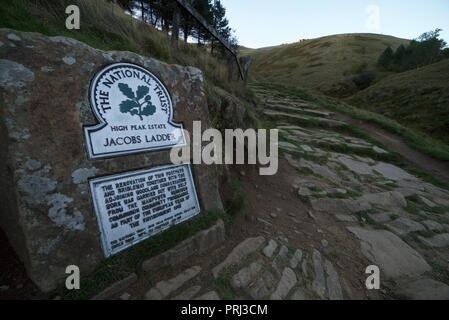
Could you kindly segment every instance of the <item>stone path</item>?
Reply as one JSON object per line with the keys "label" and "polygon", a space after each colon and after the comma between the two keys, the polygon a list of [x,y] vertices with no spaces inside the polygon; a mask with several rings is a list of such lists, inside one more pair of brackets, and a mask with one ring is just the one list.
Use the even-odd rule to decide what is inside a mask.
{"label": "stone path", "polygon": [[[365,140],[361,134],[344,123],[331,112],[311,103],[290,97],[275,95],[261,87],[254,86],[258,97],[264,104],[264,112],[279,128],[281,137],[280,148],[290,164],[298,170],[298,179],[294,186],[300,198],[311,206],[312,211],[325,213],[347,226],[347,231],[353,234],[360,243],[360,250],[369,261],[379,266],[385,278],[401,282],[397,288],[391,288],[393,292],[408,292],[409,298],[414,298],[410,289],[417,281],[424,286],[443,288],[438,292],[446,292],[449,272],[449,192],[425,181],[392,163],[389,151],[371,139]],[[314,282],[318,292],[324,291],[319,277]],[[433,275],[436,279],[418,280],[425,276]],[[319,275],[322,269],[315,266],[315,272]],[[315,262],[319,260],[315,251]],[[425,291],[432,295],[430,289]]]}
{"label": "stone path", "polygon": [[173,299],[220,298],[219,291],[232,290],[233,298],[244,299],[269,299],[273,300],[292,299],[296,300],[315,299],[343,299],[343,293],[338,273],[332,263],[323,257],[320,252],[314,249],[307,252],[297,248],[293,248],[282,239],[266,239],[262,237],[246,239],[235,247],[222,262],[211,270],[216,282],[220,284],[216,290],[201,293],[201,286],[188,283],[201,272],[200,266],[194,266],[181,272],[172,278],[160,281],[145,294],[146,299],[156,300],[169,298]]}
{"label": "stone path", "polygon": [[[294,174],[290,188],[298,201],[297,212],[286,212],[282,207],[272,211],[251,213],[252,234],[237,241],[230,239],[224,240],[224,226],[222,222],[160,256],[144,262],[138,282],[115,294],[111,298],[132,299],[259,299],[291,300],[328,299],[332,300],[368,298],[381,299],[449,299],[449,192],[421,179],[392,162],[390,151],[359,133],[344,123],[334,119],[335,114],[318,106],[302,100],[273,94],[260,87],[253,88],[263,105],[265,114],[280,130],[280,150]],[[365,269],[370,265],[378,266],[381,273],[381,291],[371,292],[365,287]],[[280,194],[279,206],[289,202]],[[257,199],[261,202],[265,195],[261,192]],[[207,243],[207,250],[200,250]]]}

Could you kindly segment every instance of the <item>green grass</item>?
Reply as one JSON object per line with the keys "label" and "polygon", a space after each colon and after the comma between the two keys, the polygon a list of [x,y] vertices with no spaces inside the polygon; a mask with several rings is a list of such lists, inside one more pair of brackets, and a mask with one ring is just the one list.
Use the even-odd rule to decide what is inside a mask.
{"label": "green grass", "polygon": [[422,202],[417,195],[413,195],[409,197],[407,197],[407,204],[408,212],[413,213],[418,213],[422,210],[433,213],[439,215],[449,213],[449,208],[448,206],[438,205],[431,207]]}
{"label": "green grass", "polygon": [[239,270],[238,266],[233,266],[229,267],[222,271],[219,276],[215,279],[214,284],[215,282],[215,286],[219,292],[221,297],[225,300],[231,300],[235,299],[235,294],[233,289],[231,285],[231,280],[234,274],[236,274]]}
{"label": "green grass", "polygon": [[[449,72],[449,58],[421,68],[400,73],[387,72],[378,68],[377,59],[389,44],[393,49],[401,44],[407,45],[408,40],[385,36],[348,34],[329,36],[297,43],[253,50],[249,53],[255,58],[251,76],[253,81],[270,83],[298,88],[308,88],[334,97],[345,98],[348,104],[357,106],[361,109],[372,111],[394,120],[401,124],[449,144],[449,82],[447,76]],[[384,123],[383,119],[374,119],[375,122],[398,133],[407,135],[410,143],[419,146],[426,145],[422,139],[410,132],[405,132],[394,123]],[[360,91],[354,82],[354,78],[365,73],[374,75],[374,81],[367,89]],[[431,147],[427,150],[438,156],[439,152]]]}
{"label": "green grass", "polygon": [[[443,143],[420,133],[404,127],[396,122],[379,115],[340,103],[331,98],[326,97],[316,92],[312,92],[309,90],[283,86],[271,83],[252,83],[250,87],[254,90],[263,90],[268,92],[278,98],[283,98],[298,99],[314,103],[333,111],[347,114],[351,117],[380,125],[385,129],[400,136],[412,147],[436,159],[445,161],[449,161],[449,147]],[[333,129],[340,133],[345,133],[364,140],[385,150],[389,151],[389,155],[381,154],[375,154],[369,155],[380,161],[384,160],[396,165],[427,182],[444,189],[449,190],[449,182],[441,180],[430,174],[408,164],[399,154],[389,150],[383,144],[372,138],[368,134],[357,128],[348,124],[344,124]],[[305,121],[305,126],[313,127],[315,123]],[[337,151],[340,147],[335,147]],[[269,120],[274,123],[273,119]],[[410,141],[415,141],[415,144]]]}
{"label": "green grass", "polygon": [[374,211],[372,210],[367,210],[369,211],[361,212],[357,213],[356,216],[358,216],[359,220],[359,221],[364,222],[369,225],[376,229],[382,230],[386,229],[385,225],[384,225],[373,220],[369,215],[370,213],[374,213]]}
{"label": "green grass", "polygon": [[27,31],[38,32],[44,34],[51,35],[55,35],[54,31],[47,25],[41,20],[33,16],[25,9],[24,4],[19,1],[18,2],[12,1],[2,1],[0,8],[0,17],[2,18],[0,21],[0,26],[3,28],[9,28],[21,31]]}
{"label": "green grass", "polygon": [[436,272],[436,279],[447,283],[449,280],[449,269],[447,268],[447,264],[445,261],[441,262],[434,261],[430,261],[430,264],[434,272],[435,274]]}
{"label": "green grass", "polygon": [[405,208],[405,210],[409,213],[414,215],[423,216],[422,211],[418,204],[416,202],[409,200],[407,200],[407,204]]}
{"label": "green grass", "polygon": [[[105,50],[131,51],[141,55],[155,58],[168,63],[174,63],[187,66],[193,66],[202,70],[207,81],[222,88],[240,98],[251,100],[251,92],[238,80],[228,81],[227,65],[224,59],[217,54],[212,55],[207,48],[185,43],[180,40],[180,48],[177,52],[173,52],[170,43],[170,39],[168,35],[128,15],[119,7],[106,0],[15,0],[13,1],[1,1],[0,10],[0,28],[7,28],[29,32],[37,32],[49,36],[63,36],[76,39],[98,49]],[[68,30],[65,26],[65,8],[71,4],[78,5],[80,9],[81,23],[80,30]]]}
{"label": "green grass", "polygon": [[[256,86],[261,87],[267,90],[277,91],[281,94],[294,97],[303,100],[316,103],[332,111],[344,113],[355,119],[361,120],[378,125],[382,128],[403,138],[406,143],[411,147],[420,151],[438,160],[449,161],[449,146],[442,142],[432,138],[421,132],[405,127],[394,120],[389,119],[381,115],[357,108],[322,95],[316,92],[311,92],[310,90],[287,87],[281,85],[261,83],[257,83]],[[349,130],[355,131],[354,128]]]}
{"label": "green grass", "polygon": [[232,195],[230,199],[229,200],[225,202],[225,210],[228,214],[232,215],[236,214],[240,212],[244,209],[245,205],[245,191],[242,185],[239,181],[235,180],[234,180],[229,183],[231,189]]}
{"label": "green grass", "polygon": [[437,233],[434,232],[429,230],[419,230],[412,233],[416,236],[420,236],[424,238],[431,238],[437,234]]}
{"label": "green grass", "polygon": [[399,160],[399,155],[395,153],[378,153],[370,148],[359,148],[353,147],[343,144],[330,144],[317,142],[319,143],[314,144],[324,150],[345,154],[352,154],[364,157],[369,157],[372,159],[379,161],[391,162],[395,162]]}
{"label": "green grass", "polygon": [[267,48],[245,51],[254,58],[250,76],[253,80],[278,83],[284,85],[291,85],[310,88],[335,96],[346,96],[356,92],[357,88],[352,80],[354,76],[366,71],[373,72],[377,76],[381,74],[376,65],[378,58],[387,46],[397,47],[401,44],[408,44],[408,40],[383,35],[371,34],[345,34],[341,35],[335,35]]}
{"label": "green grass", "polygon": [[[385,154],[376,152],[369,148],[357,148],[349,146],[343,143],[341,144],[334,144],[318,142],[313,141],[307,143],[312,146],[318,147],[324,151],[334,152],[338,153],[347,154],[351,154],[368,157],[378,161],[383,161],[396,163],[400,163],[401,159],[399,154],[390,152]],[[315,161],[317,163],[323,163],[327,162],[327,158],[319,157],[310,154],[310,153],[299,151],[289,151],[290,153],[295,154],[307,160]],[[358,131],[356,128],[350,129],[352,127],[346,125],[340,129],[341,132],[347,132],[353,135],[353,136],[367,140],[361,137],[365,134],[353,134]],[[298,141],[288,137],[284,134],[280,134],[280,137],[285,141],[296,145],[300,150],[300,145],[301,145]],[[372,141],[372,139],[369,139],[371,144],[384,148],[381,144],[376,141]]]}
{"label": "green grass", "polygon": [[448,206],[444,206],[440,205],[432,208],[429,208],[429,211],[436,214],[444,214],[449,213],[449,208]]}
{"label": "green grass", "polygon": [[410,165],[404,163],[400,166],[405,169],[410,173],[418,177],[427,182],[443,189],[449,190],[449,182],[441,180],[428,173],[410,166]]}
{"label": "green grass", "polygon": [[[291,155],[296,159],[302,159],[307,160],[313,162],[317,164],[326,164],[328,159],[326,158],[328,157],[323,157],[317,156],[313,154],[305,152],[306,151],[294,150],[296,151],[290,150],[286,151],[280,150],[285,153]],[[294,144],[298,146],[296,141],[288,139],[283,139],[287,142]]]}
{"label": "green grass", "polygon": [[[87,19],[83,19],[83,25],[81,31],[70,30],[66,29],[64,21],[62,17],[58,18],[51,16],[57,14],[57,12],[64,12],[65,5],[69,5],[62,0],[49,7],[49,11],[46,16],[40,16],[41,12],[35,6],[33,2],[23,0],[19,0],[0,5],[0,27],[14,29],[19,31],[36,32],[51,36],[64,36],[73,38],[83,42],[93,47],[103,50],[117,50],[139,52],[138,46],[133,45],[130,41],[116,33],[102,29],[98,24],[92,24]],[[85,6],[81,6],[82,14],[88,10]],[[78,1],[78,4],[83,4],[83,1]],[[35,11],[35,15],[31,14]]]}
{"label": "green grass", "polygon": [[347,100],[350,104],[384,115],[389,118],[394,119],[406,126],[424,132],[429,135],[446,143],[449,143],[449,82],[447,76],[449,73],[449,59],[414,70],[388,76],[378,82],[370,87],[356,94]]}
{"label": "green grass", "polygon": [[218,277],[214,280],[215,287],[219,293],[220,297],[221,297],[225,300],[234,300],[237,295],[241,297],[245,295],[243,288],[236,290],[232,289],[231,281],[234,275],[238,273],[242,266],[249,266],[252,262],[256,260],[258,256],[258,252],[250,254],[236,264],[233,264],[225,268],[219,273]]}
{"label": "green grass", "polygon": [[141,264],[144,260],[161,253],[173,247],[185,239],[204,229],[211,227],[220,218],[226,221],[229,219],[225,214],[217,212],[208,212],[200,215],[185,223],[173,227],[149,239],[142,242],[123,252],[104,260],[97,266],[93,272],[86,276],[81,276],[81,281],[80,290],[68,290],[62,287],[51,293],[49,297],[59,296],[65,299],[88,299],[100,292],[112,284],[124,278],[134,272],[138,272]]}
{"label": "green grass", "polygon": [[356,199],[362,196],[362,193],[354,190],[347,190],[347,193],[336,193],[328,194],[328,196],[332,198],[351,199]]}

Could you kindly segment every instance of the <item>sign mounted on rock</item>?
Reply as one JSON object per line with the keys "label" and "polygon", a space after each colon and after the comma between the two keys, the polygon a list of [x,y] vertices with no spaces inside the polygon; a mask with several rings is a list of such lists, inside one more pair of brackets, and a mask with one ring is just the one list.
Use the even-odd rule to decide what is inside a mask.
{"label": "sign mounted on rock", "polygon": [[[223,210],[219,189],[219,180],[214,166],[205,165],[168,167],[170,156],[169,143],[176,144],[176,140],[128,145],[120,145],[121,139],[129,141],[134,136],[154,136],[171,133],[183,140],[181,127],[193,133],[193,122],[199,120],[205,130],[211,127],[201,70],[192,67],[169,65],[163,62],[129,52],[106,52],[92,48],[74,39],[1,29],[0,30],[0,58],[0,149],[0,170],[3,174],[0,180],[0,226],[19,258],[23,261],[28,275],[42,291],[48,292],[62,286],[67,279],[66,266],[77,265],[84,277],[93,272],[105,257],[118,253],[170,226],[205,212]],[[103,147],[109,137],[116,138],[110,147]],[[136,152],[155,148],[167,148],[156,152]],[[98,160],[94,161],[89,159],[87,149]],[[151,185],[142,187],[142,178]],[[100,157],[116,156],[105,161]]]}
{"label": "sign mounted on rock", "polygon": [[190,167],[189,165],[170,165],[91,179],[89,183],[95,210],[99,223],[104,253],[107,257],[123,250],[168,228],[191,218],[200,212],[200,207]]}
{"label": "sign mounted on rock", "polygon": [[183,125],[172,123],[173,113],[173,106],[170,95],[160,80],[149,71],[137,65],[126,63],[114,63],[99,71],[92,81],[89,94],[90,105],[99,123],[98,125],[85,127],[84,134],[88,157],[92,159],[111,157],[154,150],[169,149],[176,145],[185,145],[185,138],[183,132]]}

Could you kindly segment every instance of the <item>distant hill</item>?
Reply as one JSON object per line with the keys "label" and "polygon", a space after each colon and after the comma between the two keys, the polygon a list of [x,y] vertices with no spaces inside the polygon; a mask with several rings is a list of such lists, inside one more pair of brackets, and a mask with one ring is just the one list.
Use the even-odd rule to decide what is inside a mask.
{"label": "distant hill", "polygon": [[357,88],[352,79],[362,73],[371,71],[377,76],[383,76],[376,68],[378,58],[388,45],[395,49],[402,44],[407,44],[409,40],[389,36],[374,34],[339,34],[290,44],[251,50],[246,48],[241,52],[249,54],[255,59],[253,64],[251,74],[254,80],[267,81],[272,81],[279,84],[311,88],[333,96],[341,97],[348,96],[356,92]]}
{"label": "distant hill", "polygon": [[238,50],[239,55],[244,56],[249,54],[255,51],[257,49],[249,48],[244,46],[240,46],[239,45]]}
{"label": "distant hill", "polygon": [[443,141],[449,144],[449,59],[414,70],[388,76],[370,87],[356,94],[347,100],[350,104],[379,113],[396,120],[404,125],[424,131],[430,135]]}

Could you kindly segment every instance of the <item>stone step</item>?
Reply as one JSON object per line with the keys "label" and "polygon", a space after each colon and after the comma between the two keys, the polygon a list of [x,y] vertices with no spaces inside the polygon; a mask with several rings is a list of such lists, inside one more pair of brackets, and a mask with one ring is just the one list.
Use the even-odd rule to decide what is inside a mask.
{"label": "stone step", "polygon": [[236,246],[226,258],[225,260],[215,267],[213,268],[212,272],[215,278],[219,277],[220,272],[226,268],[239,263],[245,258],[259,249],[265,242],[265,238],[261,236],[253,238],[248,238]]}
{"label": "stone step", "polygon": [[147,272],[174,266],[183,262],[193,255],[204,254],[217,247],[225,241],[225,228],[224,223],[220,218],[214,226],[206,230],[201,231],[195,235],[183,241],[178,245],[159,255],[146,260],[142,264],[142,270]]}
{"label": "stone step", "polygon": [[295,273],[291,268],[287,267],[283,271],[281,278],[274,292],[270,295],[270,300],[284,300],[287,296],[292,288],[296,285],[297,281],[297,278]]}
{"label": "stone step", "polygon": [[158,283],[145,294],[145,298],[148,300],[161,300],[166,298],[170,296],[174,292],[180,288],[186,283],[190,280],[197,276],[201,271],[201,267],[195,266],[185,270],[176,276],[168,280],[158,282]]}
{"label": "stone step", "polygon": [[217,292],[213,291],[210,291],[196,298],[195,300],[214,300],[221,300],[221,299]]}
{"label": "stone step", "polygon": [[91,298],[91,300],[104,300],[112,298],[115,295],[125,290],[136,282],[138,279],[137,274],[133,273],[131,274],[125,278],[111,285],[98,294]]}
{"label": "stone step", "polygon": [[337,272],[331,262],[327,260],[325,260],[324,266],[326,277],[327,295],[330,301],[331,300],[343,300],[343,296],[342,289],[340,283],[339,276]]}
{"label": "stone step", "polygon": [[333,120],[325,118],[314,117],[310,116],[304,116],[282,112],[266,110],[264,113],[267,116],[278,119],[286,119],[289,121],[295,121],[295,120],[303,122],[316,122],[327,127],[336,128],[346,124],[345,123],[337,120]]}
{"label": "stone step", "polygon": [[185,290],[178,295],[172,298],[171,300],[190,300],[200,292],[201,288],[201,286],[195,285],[197,286],[193,286]]}

